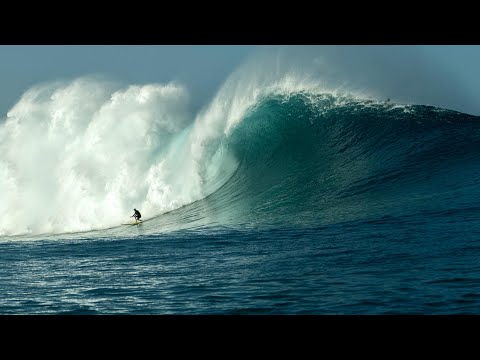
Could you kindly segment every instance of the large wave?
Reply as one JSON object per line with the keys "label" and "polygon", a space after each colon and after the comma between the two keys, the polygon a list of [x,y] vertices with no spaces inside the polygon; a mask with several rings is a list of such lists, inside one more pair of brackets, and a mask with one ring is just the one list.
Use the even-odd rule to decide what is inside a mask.
{"label": "large wave", "polygon": [[[136,206],[148,218],[197,202],[201,208],[201,221],[220,223],[314,223],[327,220],[338,221],[385,209],[402,203],[405,196],[421,200],[431,195],[431,185],[436,184],[436,192],[448,191],[450,185],[459,182],[452,169],[460,162],[476,162],[480,133],[477,117],[428,106],[398,105],[361,87],[352,87],[278,65],[270,68],[252,67],[251,63],[230,76],[212,101],[198,115],[190,111],[190,96],[186,87],[176,83],[121,86],[91,77],[36,86],[25,93],[0,126],[0,185],[2,189],[0,231],[4,235],[72,232],[113,227],[126,220]],[[193,222],[195,217],[183,216]]]}
{"label": "large wave", "polygon": [[0,220],[0,234],[76,232],[111,227],[125,221],[134,207],[141,209],[146,218],[177,208],[203,198],[223,185],[238,167],[238,161],[226,148],[231,130],[257,102],[268,94],[279,92],[293,92],[310,87],[288,75],[269,83],[260,78],[247,84],[234,81],[240,77],[234,74],[206,109],[195,116],[190,112],[190,97],[186,87],[176,83],[121,86],[114,83],[90,77],[38,85],[27,91],[10,111],[0,127],[0,184],[4,195],[0,204],[0,211],[5,215]]}
{"label": "large wave", "polygon": [[386,102],[382,103],[335,96],[330,94],[301,93],[269,96],[260,101],[233,131],[227,144],[241,165],[226,185],[207,199],[206,208],[217,209],[215,215],[231,223],[246,224],[260,223],[317,225],[419,211],[439,206],[472,207],[480,196],[474,185],[480,181],[479,171],[480,127],[479,118],[454,111],[419,105],[400,106]]}

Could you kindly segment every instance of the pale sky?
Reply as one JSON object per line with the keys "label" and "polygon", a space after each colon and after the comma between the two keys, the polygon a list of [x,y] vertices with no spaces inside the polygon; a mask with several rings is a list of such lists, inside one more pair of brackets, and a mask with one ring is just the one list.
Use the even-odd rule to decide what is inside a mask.
{"label": "pale sky", "polygon": [[[83,75],[101,74],[126,84],[139,84],[177,80],[187,86],[191,92],[194,109],[206,104],[230,73],[246,60],[249,55],[262,46],[224,45],[153,45],[149,46],[137,45],[19,45],[0,45],[0,118],[4,118],[11,107],[17,102],[24,91],[36,83],[62,79],[72,79]],[[480,98],[480,46],[417,46],[431,63],[441,64],[444,68],[449,70],[462,86],[469,91],[473,99]],[[477,110],[467,109],[472,113],[480,116],[480,105]]]}
{"label": "pale sky", "polygon": [[162,83],[177,80],[189,87],[192,94],[192,102],[194,106],[200,106],[211,97],[227,76],[244,60],[245,56],[253,50],[254,46],[236,46],[194,45],[190,46],[178,45],[145,46],[135,45],[114,45],[110,46],[102,45],[29,45],[0,45],[0,118],[5,116],[8,111],[17,101],[25,90],[38,83],[60,79],[68,79],[91,74],[101,74],[128,84]]}

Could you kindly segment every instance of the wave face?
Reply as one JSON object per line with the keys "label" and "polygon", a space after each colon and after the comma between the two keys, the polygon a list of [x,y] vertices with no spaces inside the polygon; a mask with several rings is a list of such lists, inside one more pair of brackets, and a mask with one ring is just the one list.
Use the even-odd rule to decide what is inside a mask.
{"label": "wave face", "polygon": [[186,88],[174,83],[123,87],[89,78],[35,87],[24,94],[0,127],[0,184],[3,193],[0,209],[4,215],[0,220],[0,235],[60,233],[104,229],[118,226],[138,207],[146,219],[153,218],[151,231],[159,231],[168,222],[173,228],[200,226],[276,226],[280,225],[311,226],[390,216],[407,216],[440,209],[460,211],[474,207],[480,198],[477,184],[480,180],[480,126],[478,117],[429,106],[386,103],[326,90],[318,85],[292,81],[286,76],[273,85],[239,89],[223,89],[207,108],[195,116],[189,110],[189,95]]}
{"label": "wave face", "polygon": [[477,185],[480,181],[480,125],[478,117],[428,106],[401,106],[322,94],[298,93],[287,96],[279,95],[267,97],[255,105],[231,134],[228,141],[228,147],[240,164],[232,178],[220,189],[205,200],[204,209],[210,209],[219,223],[241,224],[245,226],[256,224],[311,226],[394,216],[424,215],[427,211],[475,209],[480,196]]}

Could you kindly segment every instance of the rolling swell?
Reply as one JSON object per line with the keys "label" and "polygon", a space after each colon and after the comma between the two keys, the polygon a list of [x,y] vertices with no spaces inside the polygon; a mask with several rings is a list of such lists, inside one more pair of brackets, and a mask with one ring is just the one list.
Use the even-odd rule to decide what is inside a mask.
{"label": "rolling swell", "polygon": [[201,219],[211,223],[239,226],[274,225],[302,225],[307,226],[395,216],[411,216],[417,212],[432,211],[440,204],[447,204],[453,213],[472,206],[480,197],[475,185],[480,182],[480,163],[478,159],[480,144],[480,129],[478,117],[423,105],[403,106],[304,93],[299,93],[288,96],[269,96],[253,106],[223,144],[241,164],[234,174],[223,187],[198,203],[187,206],[182,212],[195,208],[197,213],[208,212]]}

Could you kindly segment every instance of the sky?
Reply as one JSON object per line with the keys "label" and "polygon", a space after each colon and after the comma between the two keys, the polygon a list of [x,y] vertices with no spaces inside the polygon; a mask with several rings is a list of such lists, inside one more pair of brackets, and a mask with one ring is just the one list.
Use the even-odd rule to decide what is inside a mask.
{"label": "sky", "polygon": [[8,111],[28,88],[38,83],[61,79],[70,79],[87,75],[100,75],[129,84],[165,83],[173,80],[180,82],[188,87],[192,94],[192,106],[198,107],[211,97],[229,74],[234,70],[256,46],[224,46],[206,45],[178,46],[174,45],[150,46],[131,45],[127,46],[119,45],[108,46],[104,45],[0,45],[0,118],[5,117]]}
{"label": "sky", "polygon": [[[80,76],[98,74],[128,84],[164,83],[175,79],[188,87],[192,95],[192,105],[195,110],[208,102],[229,75],[251,55],[264,46],[234,45],[152,45],[148,46],[138,45],[17,45],[0,45],[0,118],[4,118],[8,112],[28,88],[38,83],[62,79],[72,79]],[[424,54],[428,62],[439,65],[448,70],[459,84],[470,93],[473,100],[480,97],[480,46],[451,45],[447,46],[416,46]],[[469,108],[467,112],[480,116],[480,106],[476,108]]]}
{"label": "sky", "polygon": [[480,45],[449,45],[447,46],[422,46],[421,48],[423,51],[452,71],[453,75],[457,77],[469,89],[473,92],[474,97],[479,98],[480,96]]}

